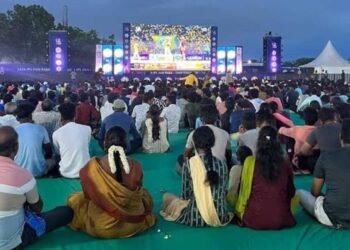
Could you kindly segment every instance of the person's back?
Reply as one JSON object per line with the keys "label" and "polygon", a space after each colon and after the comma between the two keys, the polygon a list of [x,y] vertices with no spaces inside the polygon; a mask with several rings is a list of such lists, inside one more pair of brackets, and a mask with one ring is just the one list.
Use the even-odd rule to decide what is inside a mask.
{"label": "person's back", "polygon": [[251,129],[245,132],[241,135],[239,139],[238,146],[245,146],[249,147],[252,151],[255,157],[257,144],[259,133],[261,128],[265,126],[273,126],[275,123],[275,119],[273,115],[268,112],[264,111],[262,112],[258,112],[256,115],[256,129]]}
{"label": "person's back", "polygon": [[314,170],[314,176],[324,179],[327,187],[324,203],[323,202],[324,209],[329,218],[334,225],[341,224],[343,227],[350,228],[350,195],[349,197],[350,184],[349,180],[350,176],[350,147],[344,147],[340,149],[322,153]]}
{"label": "person's back", "polygon": [[257,145],[256,157],[250,156],[245,160],[242,173],[241,182],[241,188],[235,209],[238,216],[241,220],[241,225],[256,229],[279,229],[293,226],[296,222],[292,214],[291,208],[292,200],[295,194],[295,189],[293,181],[293,173],[290,163],[284,158],[282,149],[276,129],[270,126],[266,126],[260,129]]}
{"label": "person's back", "polygon": [[67,178],[79,178],[79,170],[88,162],[90,158],[89,151],[89,144],[91,136],[91,127],[83,125],[73,122],[75,114],[75,108],[74,104],[70,103],[65,103],[58,108],[61,114],[61,119],[63,126],[53,133],[53,143],[57,153],[59,153],[61,159],[59,163],[60,168],[59,169],[61,175]]}
{"label": "person's back", "polygon": [[154,140],[152,136],[153,134],[153,121],[150,119],[146,119],[145,124],[146,127],[145,132],[143,139],[143,148],[144,152],[151,153],[161,153],[166,152],[169,148],[170,145],[167,138],[167,121],[164,119],[160,121],[159,122],[159,138],[158,140]]}
{"label": "person's back", "polygon": [[16,163],[26,169],[36,177],[41,176],[46,172],[46,163],[43,151],[43,144],[49,144],[50,142],[48,134],[46,130],[43,126],[31,123],[24,123],[16,126],[16,131],[19,137],[19,149],[17,154],[15,158]]}
{"label": "person's back", "polygon": [[94,237],[103,238],[126,238],[140,233],[154,225],[156,221],[156,217],[152,214],[153,206],[152,199],[148,191],[143,188],[143,173],[142,168],[139,162],[131,158],[126,157],[126,134],[123,128],[116,126],[107,131],[104,141],[105,141],[104,148],[107,154],[101,158],[93,158],[80,170],[80,178],[83,192],[74,192],[68,199],[68,205],[73,208],[75,212],[73,221],[69,226],[75,230],[81,230]]}
{"label": "person's back", "polygon": [[313,130],[309,136],[307,137],[306,142],[303,147],[306,152],[305,148],[312,148],[318,144],[321,152],[334,150],[341,148],[340,137],[341,125],[335,121],[335,111],[332,109],[322,108],[319,113],[319,117],[322,123],[322,125]]}
{"label": "person's back", "polygon": [[13,249],[21,244],[21,237],[24,220],[24,211],[23,207],[24,203],[28,201],[32,203],[37,202],[38,196],[35,186],[36,184],[35,180],[31,174],[26,170],[17,165],[14,161],[7,157],[0,156],[0,210],[3,215],[0,218],[0,249]]}
{"label": "person's back", "polygon": [[35,124],[38,124],[43,126],[47,131],[51,141],[53,132],[59,128],[60,122],[60,114],[57,112],[52,110],[51,104],[50,100],[47,99],[42,102],[42,109],[43,111],[33,113],[32,117]]}
{"label": "person's back", "polygon": [[170,105],[169,105],[163,109],[160,116],[165,118],[167,119],[168,127],[168,132],[171,133],[178,133],[180,120],[181,118],[181,111],[180,107],[176,105],[176,95],[173,93],[172,93],[167,96],[168,103],[170,103]]}
{"label": "person's back", "polygon": [[288,162],[284,162],[281,167],[282,171],[276,180],[272,182],[262,177],[261,168],[257,162],[255,166],[252,187],[248,205],[246,209],[246,213],[244,214],[243,221],[244,225],[256,229],[280,229],[287,226],[293,226],[296,222],[291,212],[290,201],[294,195],[295,190],[292,179],[293,179],[293,174],[291,166]]}
{"label": "person's back", "polygon": [[53,141],[55,148],[57,148],[61,157],[61,159],[59,163],[60,167],[60,172],[62,176],[69,178],[75,178],[79,177],[79,170],[87,163],[90,158],[89,151],[89,144],[91,136],[91,129],[90,127],[72,122],[71,121],[54,132],[53,137]]}
{"label": "person's back", "polygon": [[14,129],[8,126],[0,127],[0,215],[0,249],[23,249],[34,242],[45,234],[71,222],[72,216],[72,210],[67,207],[59,207],[47,212],[42,212],[43,203],[38,193],[34,177],[26,170],[22,168],[13,161],[14,157],[17,153],[18,149],[18,135]]}
{"label": "person's back", "polygon": [[115,112],[105,118],[103,122],[105,125],[105,131],[107,131],[111,128],[115,126],[117,126],[121,127],[126,131],[124,132],[129,133],[132,125],[133,124],[133,120],[129,115],[122,112]]}
{"label": "person's back", "polygon": [[89,97],[87,93],[81,93],[80,98],[80,103],[76,108],[76,113],[75,122],[81,124],[86,125],[90,125],[91,122],[96,121],[100,119],[100,115],[96,109],[89,101]]}

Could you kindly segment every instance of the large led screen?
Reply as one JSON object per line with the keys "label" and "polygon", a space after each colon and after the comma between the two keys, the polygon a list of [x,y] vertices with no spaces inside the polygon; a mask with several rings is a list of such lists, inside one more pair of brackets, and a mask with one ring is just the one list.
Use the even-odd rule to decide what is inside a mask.
{"label": "large led screen", "polygon": [[199,26],[195,25],[191,26],[176,25],[146,24],[130,24],[130,55],[131,71],[206,71],[210,70],[211,62],[211,31],[212,27],[208,26]]}

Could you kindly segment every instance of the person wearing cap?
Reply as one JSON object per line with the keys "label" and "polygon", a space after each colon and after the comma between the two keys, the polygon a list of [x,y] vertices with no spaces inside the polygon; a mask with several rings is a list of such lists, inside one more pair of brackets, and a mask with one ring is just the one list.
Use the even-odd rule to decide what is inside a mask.
{"label": "person wearing cap", "polygon": [[102,146],[105,135],[110,128],[117,126],[123,128],[127,135],[127,140],[128,144],[127,151],[129,153],[134,153],[137,149],[141,147],[142,141],[141,137],[138,132],[136,128],[135,123],[131,116],[125,113],[124,113],[126,105],[124,101],[120,99],[116,99],[113,103],[113,108],[114,112],[103,120],[101,126],[98,136],[99,141]]}

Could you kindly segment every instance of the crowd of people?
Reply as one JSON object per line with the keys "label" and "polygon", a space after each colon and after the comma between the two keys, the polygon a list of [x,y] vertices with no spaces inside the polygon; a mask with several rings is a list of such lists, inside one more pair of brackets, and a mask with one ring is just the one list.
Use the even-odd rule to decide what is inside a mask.
{"label": "crowd of people", "polygon": [[[5,82],[0,85],[0,249],[22,248],[32,243],[46,233],[68,224],[73,230],[81,230],[92,236],[102,238],[125,238],[143,232],[156,224],[157,219],[154,213],[152,197],[143,184],[143,171],[141,163],[131,157],[133,153],[165,153],[171,150],[169,133],[188,132],[183,154],[172,164],[183,180],[181,196],[165,192],[160,213],[165,220],[196,227],[210,226],[219,227],[232,223],[244,227],[273,230],[294,226],[297,222],[294,215],[299,204],[323,225],[339,229],[350,228],[350,197],[348,193],[350,173],[350,86],[342,81],[334,82],[325,79],[318,81],[308,79],[296,81],[247,80],[217,81],[214,77],[199,79],[193,73],[181,80],[165,79],[123,79],[106,87],[90,83],[21,83]],[[72,194],[68,199],[68,203],[42,214],[43,204],[36,185],[36,179],[47,177],[80,178],[82,192]],[[314,176],[311,192],[295,189],[294,176],[309,174]],[[89,146],[93,140],[106,152],[102,158],[90,156]],[[292,112],[296,113],[305,121],[305,125],[296,126],[290,116]]]}

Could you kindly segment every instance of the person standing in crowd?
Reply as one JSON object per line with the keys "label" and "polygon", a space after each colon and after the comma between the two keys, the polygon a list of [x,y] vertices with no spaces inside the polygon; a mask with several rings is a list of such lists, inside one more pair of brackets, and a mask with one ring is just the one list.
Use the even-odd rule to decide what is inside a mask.
{"label": "person standing in crowd", "polygon": [[136,127],[139,132],[141,131],[141,127],[143,123],[146,119],[147,112],[149,111],[150,105],[152,102],[153,96],[149,93],[145,93],[142,100],[143,101],[142,104],[138,105],[135,106],[132,112],[132,118],[134,118]]}
{"label": "person standing in crowd", "polygon": [[160,110],[158,106],[154,104],[154,105],[150,106],[148,117],[145,122],[145,128],[143,136],[143,151],[147,153],[163,153],[167,151],[170,147],[167,136],[168,131],[167,126],[167,122],[164,118],[160,117]]}
{"label": "person standing in crowd", "polygon": [[89,151],[89,144],[91,137],[91,128],[88,126],[79,124],[74,122],[75,113],[76,109],[74,104],[70,103],[64,103],[59,107],[59,111],[61,115],[61,127],[53,133],[53,143],[56,153],[58,153],[60,157],[59,166],[59,171],[62,176],[68,178],[78,178],[80,169],[88,162],[90,158]]}
{"label": "person standing in crowd", "polygon": [[98,136],[100,143],[100,145],[103,145],[103,141],[105,136],[109,129],[115,126],[118,126],[124,129],[127,135],[127,152],[130,154],[134,152],[141,147],[142,143],[142,139],[137,130],[133,119],[129,115],[124,113],[125,109],[125,102],[120,99],[116,99],[113,103],[113,107],[114,113],[106,117],[102,122],[100,130]]}
{"label": "person standing in crowd", "polygon": [[294,226],[296,223],[292,211],[294,212],[297,206],[297,197],[293,201],[293,208],[291,209],[292,200],[295,195],[295,189],[293,181],[293,173],[290,163],[284,158],[282,149],[278,139],[278,135],[276,129],[270,126],[265,126],[259,132],[259,137],[257,143],[256,157],[248,156],[245,160],[241,176],[240,188],[237,200],[235,204],[235,212],[237,216],[237,223],[241,226],[249,227],[254,229],[267,230],[275,230]]}
{"label": "person standing in crowd", "polygon": [[16,128],[16,132],[18,133],[19,147],[15,160],[15,163],[29,171],[32,175],[36,177],[40,177],[48,173],[54,164],[51,160],[44,160],[47,159],[51,159],[52,155],[52,151],[49,137],[48,133],[44,127],[40,125],[34,124],[32,118],[32,114],[35,108],[36,107],[29,103],[21,103],[17,108],[16,112],[17,118],[20,123]]}
{"label": "person standing in crowd", "polygon": [[26,247],[35,242],[40,237],[58,228],[66,225],[71,222],[73,215],[73,210],[66,206],[58,207],[50,211],[42,212],[43,203],[38,193],[35,179],[31,173],[14,162],[14,158],[17,153],[18,147],[18,136],[16,132],[12,127],[5,126],[0,128],[0,208],[1,212],[0,221],[0,249],[21,249]]}
{"label": "person standing in crowd", "polygon": [[167,107],[164,108],[161,113],[160,117],[162,117],[166,119],[168,124],[168,132],[171,133],[178,133],[179,129],[179,124],[181,116],[181,109],[176,104],[176,93],[172,92],[167,95]]}
{"label": "person standing in crowd", "polygon": [[103,238],[124,238],[133,236],[146,230],[155,225],[156,221],[156,216],[152,213],[153,207],[153,201],[148,191],[143,188],[143,171],[139,162],[131,158],[125,156],[125,151],[127,147],[127,134],[123,128],[116,126],[109,129],[104,140],[104,148],[106,152],[105,156],[101,158],[92,158],[80,171],[80,176],[83,192],[75,193],[68,198],[68,205],[74,209],[74,217],[70,227],[76,230],[81,230],[94,237]]}
{"label": "person standing in crowd", "polygon": [[194,72],[191,72],[188,76],[181,78],[180,79],[180,80],[185,81],[184,84],[187,87],[194,87],[198,86],[198,80]]}
{"label": "person standing in crowd", "polygon": [[80,95],[80,103],[76,108],[76,113],[75,122],[79,124],[86,125],[90,126],[92,123],[97,122],[100,120],[100,115],[99,113],[94,106],[90,103],[88,94],[84,92],[83,91]]}
{"label": "person standing in crowd", "polygon": [[16,103],[12,102],[9,102],[4,105],[5,114],[4,116],[0,116],[0,126],[10,126],[14,128],[18,126],[20,124],[17,120],[15,114],[17,107]]}
{"label": "person standing in crowd", "polygon": [[[343,120],[340,137],[342,146],[341,148],[323,153],[320,156],[315,167],[313,185],[312,183],[311,193],[304,190],[298,190],[303,208],[310,214],[316,218],[321,224],[338,229],[350,229],[350,195],[349,197],[350,184],[349,180],[350,176],[350,118]],[[325,195],[322,194],[323,185],[327,187]]]}
{"label": "person standing in crowd", "polygon": [[212,151],[217,140],[212,129],[208,126],[204,126],[197,129],[193,132],[193,141],[196,151],[194,156],[185,161],[182,174],[182,193],[180,198],[170,193],[163,194],[163,202],[160,214],[166,220],[171,221],[195,227],[211,226],[216,227],[225,226],[231,221],[233,214],[229,213],[227,209],[226,198],[226,189],[228,177],[228,169],[225,161],[221,160],[214,156]]}
{"label": "person standing in crowd", "polygon": [[52,109],[52,104],[50,100],[46,99],[42,102],[41,107],[42,105],[42,111],[40,112],[33,113],[33,120],[35,124],[38,124],[43,126],[47,131],[49,135],[50,140],[52,143],[52,136],[53,132],[57,130],[59,128],[60,122],[60,114]]}

